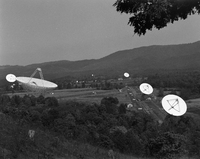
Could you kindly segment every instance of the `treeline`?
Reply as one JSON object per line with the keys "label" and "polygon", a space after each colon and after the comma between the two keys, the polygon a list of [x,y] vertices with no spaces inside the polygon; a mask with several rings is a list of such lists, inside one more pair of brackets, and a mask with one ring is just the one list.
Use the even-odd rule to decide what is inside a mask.
{"label": "treeline", "polygon": [[148,76],[148,79],[144,82],[146,82],[150,83],[153,87],[158,88],[163,88],[163,90],[170,88],[174,88],[178,90],[183,98],[186,99],[199,97],[200,91],[200,81],[199,83],[200,76],[200,72],[196,71],[192,71],[188,72],[187,71],[185,72],[174,72],[170,73],[156,74]]}
{"label": "treeline", "polygon": [[[50,97],[45,98],[42,96],[36,97],[27,95],[23,97],[15,96],[11,97],[4,95],[0,97],[0,110],[6,115],[11,117],[20,125],[28,125],[43,130],[47,130],[53,134],[63,137],[68,140],[75,140],[81,142],[88,143],[96,146],[121,152],[122,153],[142,157],[167,158],[177,158],[180,156],[200,156],[200,126],[194,121],[192,117],[186,115],[179,117],[167,116],[161,125],[153,120],[151,116],[142,112],[127,111],[125,104],[119,104],[118,98],[109,97],[101,99],[101,104],[92,103],[85,103],[73,101],[67,101],[64,105],[60,105],[56,98]],[[18,142],[19,146],[16,148],[22,149],[24,143]],[[0,143],[1,148],[2,147],[6,146]]]}
{"label": "treeline", "polygon": [[93,81],[69,81],[71,82],[62,81],[56,82],[58,85],[58,89],[65,89],[82,88],[95,88],[99,90],[107,90],[116,89],[120,89],[124,87],[124,83],[120,82],[122,83],[117,82],[113,83],[108,81],[109,80],[101,80],[103,81],[99,80],[95,80]]}
{"label": "treeline", "polygon": [[168,88],[172,87],[175,88],[182,88],[191,89],[192,92],[200,92],[200,84],[199,80],[200,76],[200,72],[194,71],[192,72],[181,72],[179,73],[177,72],[165,74],[157,74],[149,76],[148,75],[148,80],[153,86],[157,88],[162,87]]}

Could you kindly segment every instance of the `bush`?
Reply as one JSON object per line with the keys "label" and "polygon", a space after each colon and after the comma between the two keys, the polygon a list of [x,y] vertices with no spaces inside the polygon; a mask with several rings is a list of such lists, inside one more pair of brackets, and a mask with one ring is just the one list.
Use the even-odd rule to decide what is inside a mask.
{"label": "bush", "polygon": [[175,134],[170,132],[161,133],[161,134],[155,138],[153,138],[150,140],[149,141],[148,147],[150,151],[151,156],[158,158],[167,158],[173,156],[179,157],[180,156],[184,154],[187,154],[186,144],[187,140],[184,135],[179,134]]}
{"label": "bush", "polygon": [[9,96],[7,95],[1,95],[0,98],[0,105],[4,106],[8,104],[10,101],[11,100]]}
{"label": "bush", "polygon": [[107,98],[103,98],[101,101],[101,105],[105,105],[106,109],[106,112],[110,114],[116,114],[118,112],[118,108],[117,105],[119,102],[117,98],[109,97],[105,97]]}
{"label": "bush", "polygon": [[60,104],[58,104],[58,100],[54,97],[48,97],[44,99],[44,102],[45,106],[50,107],[56,107]]}
{"label": "bush", "polygon": [[99,138],[99,143],[98,141],[99,144],[98,145],[105,148],[110,149],[112,149],[114,147],[114,143],[113,142],[108,136],[104,135],[100,135]]}

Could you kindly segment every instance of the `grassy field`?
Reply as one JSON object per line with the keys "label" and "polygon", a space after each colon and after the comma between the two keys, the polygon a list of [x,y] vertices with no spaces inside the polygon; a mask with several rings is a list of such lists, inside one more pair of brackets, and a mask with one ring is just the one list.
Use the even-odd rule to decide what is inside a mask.
{"label": "grassy field", "polygon": [[[43,96],[48,97],[55,97],[59,100],[58,101],[62,103],[68,100],[72,100],[86,102],[91,102],[100,103],[101,99],[105,97],[117,97],[120,103],[130,103],[130,100],[126,94],[126,91],[119,92],[119,91],[115,89],[111,90],[97,90],[93,88],[78,88],[76,89],[72,89],[54,90],[54,91],[50,93],[47,93]],[[37,94],[26,92],[19,92],[6,94],[10,96],[10,97],[14,95],[18,95],[22,97],[26,94],[32,94],[36,96],[39,96],[39,94]]]}
{"label": "grassy field", "polygon": [[130,99],[126,96],[126,92],[119,92],[119,91],[115,89],[116,90],[98,90],[94,89],[90,88],[92,89],[68,89],[60,91],[56,91],[55,90],[54,95],[59,101],[68,100],[73,100],[71,99],[78,101],[84,101],[82,102],[88,101],[93,102],[100,103],[101,99],[105,97],[117,97],[120,103],[125,103],[130,102]]}

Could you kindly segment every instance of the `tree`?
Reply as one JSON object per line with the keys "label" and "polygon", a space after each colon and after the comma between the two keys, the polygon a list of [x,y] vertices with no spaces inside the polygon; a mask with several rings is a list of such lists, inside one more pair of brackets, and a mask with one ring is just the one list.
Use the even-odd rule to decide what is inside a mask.
{"label": "tree", "polygon": [[32,106],[32,102],[31,97],[30,97],[27,95],[26,95],[22,98],[22,102],[23,102],[25,106],[29,107]]}
{"label": "tree", "polygon": [[0,97],[0,105],[7,105],[11,100],[11,98],[7,95],[3,95],[1,96]]}
{"label": "tree", "polygon": [[106,112],[110,114],[113,114],[117,113],[117,109],[118,109],[117,105],[119,102],[117,98],[115,97],[116,98],[112,97],[106,97],[101,100],[101,105],[105,105],[106,109]]}
{"label": "tree", "polygon": [[125,153],[128,148],[128,146],[126,142],[126,135],[120,131],[114,131],[116,132],[112,133],[111,138],[114,144],[115,148],[116,148],[121,152],[123,153],[124,151]]}
{"label": "tree", "polygon": [[140,35],[145,34],[147,30],[152,30],[153,27],[160,29],[166,27],[168,23],[174,23],[172,22],[177,21],[180,19],[185,19],[190,15],[197,13],[199,14],[200,12],[200,0],[118,0],[112,5],[115,6],[117,11],[122,13],[131,14],[133,15],[129,19],[128,25],[129,23],[129,25],[134,27],[134,33]]}
{"label": "tree", "polygon": [[45,106],[52,107],[56,107],[60,104],[58,104],[58,100],[54,97],[48,97],[44,99]]}
{"label": "tree", "polygon": [[126,114],[126,105],[124,104],[120,104],[120,107],[119,105],[118,110],[119,114]]}
{"label": "tree", "polygon": [[130,153],[134,155],[138,155],[138,156],[145,153],[144,146],[145,144],[141,139],[136,133],[134,133],[133,129],[130,129],[126,134],[126,143],[128,147],[127,150],[128,153]]}
{"label": "tree", "polygon": [[181,88],[180,94],[180,98],[181,96],[184,100],[188,100],[190,98],[191,94],[191,90],[184,88],[182,90]]}
{"label": "tree", "polygon": [[44,104],[45,99],[43,95],[39,95],[41,96],[37,97],[37,104]]}
{"label": "tree", "polygon": [[55,119],[54,124],[54,129],[57,133],[58,132],[62,134],[67,138],[72,138],[73,136],[74,130],[76,126],[75,119],[73,115],[72,114],[68,114],[64,119],[58,118],[59,119]]}
{"label": "tree", "polygon": [[33,122],[37,123],[35,122],[39,123],[41,119],[41,114],[37,111],[34,110],[30,111],[30,113],[29,118],[31,123],[35,123]]}
{"label": "tree", "polygon": [[150,151],[151,156],[153,156],[157,158],[179,158],[180,156],[181,155],[185,155],[183,154],[187,153],[187,147],[186,149],[187,144],[186,143],[187,139],[182,135],[181,134],[177,134],[170,132],[164,132],[166,133],[162,133],[156,137],[149,140],[148,147]]}
{"label": "tree", "polygon": [[11,105],[18,106],[20,105],[18,104],[20,104],[22,99],[21,98],[21,97],[17,95],[13,95],[15,96],[12,96],[11,101]]}
{"label": "tree", "polygon": [[31,95],[30,97],[32,106],[35,106],[36,104],[37,98],[35,96]]}
{"label": "tree", "polygon": [[159,88],[158,97],[163,97],[164,95],[164,89],[163,88]]}
{"label": "tree", "polygon": [[58,110],[50,108],[50,109],[43,110],[43,111],[41,115],[41,120],[43,125],[46,126],[53,126],[53,124],[54,120],[55,120],[59,117],[59,113]]}
{"label": "tree", "polygon": [[113,147],[114,145],[113,141],[107,136],[102,134],[99,136],[99,145],[101,146],[109,149]]}

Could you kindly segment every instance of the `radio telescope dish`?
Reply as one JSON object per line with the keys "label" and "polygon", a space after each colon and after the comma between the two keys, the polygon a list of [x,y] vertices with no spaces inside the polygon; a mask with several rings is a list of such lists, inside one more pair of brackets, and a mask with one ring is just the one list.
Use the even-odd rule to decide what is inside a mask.
{"label": "radio telescope dish", "polygon": [[125,72],[127,73],[124,73],[124,76],[128,78],[129,77],[129,73]]}
{"label": "radio telescope dish", "polygon": [[54,89],[58,86],[55,83],[41,79],[26,77],[17,77],[16,80],[21,84],[24,89],[35,92],[43,91],[52,90],[50,89]]}
{"label": "radio telescope dish", "polygon": [[15,82],[16,80],[16,76],[12,74],[8,74],[6,77],[6,80],[9,82]]}
{"label": "radio telescope dish", "polygon": [[153,88],[150,84],[146,83],[142,83],[139,87],[141,92],[148,95],[152,93],[153,93]]}
{"label": "radio telescope dish", "polygon": [[185,114],[187,110],[187,106],[184,100],[180,97],[176,95],[170,94],[168,95],[166,95],[162,100],[162,105],[164,109],[167,113],[172,115],[175,116],[181,116]]}
{"label": "radio telescope dish", "polygon": [[[12,74],[8,74],[6,77],[6,80],[10,82],[12,82],[16,81],[20,83],[24,89],[28,90],[32,92],[43,92],[57,88],[57,84],[54,83],[49,81],[45,80],[44,79],[41,68],[37,68],[31,76],[31,77],[16,77],[16,76]],[[39,72],[40,76],[41,79],[35,78],[32,77],[38,72],[37,71]]]}

